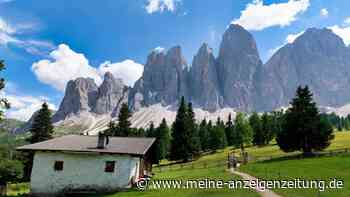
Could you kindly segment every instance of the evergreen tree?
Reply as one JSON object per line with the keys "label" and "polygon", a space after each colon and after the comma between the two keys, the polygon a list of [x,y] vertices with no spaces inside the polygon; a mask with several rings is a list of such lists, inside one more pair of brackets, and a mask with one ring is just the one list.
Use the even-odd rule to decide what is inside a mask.
{"label": "evergreen tree", "polygon": [[146,136],[149,137],[156,137],[156,129],[153,122],[150,122],[150,124],[146,132]]}
{"label": "evergreen tree", "polygon": [[160,160],[163,159],[167,158],[169,152],[170,146],[170,130],[164,117],[160,125],[157,129],[157,137],[159,140],[159,148],[160,154],[159,152],[160,158]]}
{"label": "evergreen tree", "polygon": [[252,129],[253,133],[253,144],[256,145],[260,146],[265,144],[265,136],[266,128],[263,129],[262,126],[262,121],[259,115],[255,112],[249,117],[249,123]]}
{"label": "evergreen tree", "polygon": [[202,150],[205,151],[209,150],[210,148],[210,134],[208,128],[207,122],[205,118],[204,120],[202,120],[199,126],[199,133],[201,145]]}
{"label": "evergreen tree", "polygon": [[150,124],[146,132],[146,137],[152,137],[157,139],[152,147],[152,151],[151,158],[153,164],[159,164],[159,162],[161,159],[160,141],[158,132],[156,128],[155,127],[153,122],[150,122]]}
{"label": "evergreen tree", "polygon": [[[225,128],[220,118],[218,118],[215,126],[211,126],[210,129],[209,128],[210,134],[210,149],[214,151],[218,149],[219,149],[223,148],[227,146],[227,142],[225,132]],[[211,125],[211,121],[210,124]]]}
{"label": "evergreen tree", "polygon": [[195,118],[195,114],[193,110],[192,103],[188,103],[187,114],[187,118],[186,129],[188,129],[188,134],[190,135],[191,141],[190,143],[191,147],[191,154],[194,155],[198,155],[201,150],[201,146],[199,133],[198,126],[197,126]]}
{"label": "evergreen tree", "polygon": [[279,146],[283,151],[287,152],[298,151],[302,151],[304,155],[310,155],[315,150],[322,150],[330,145],[330,141],[334,138],[333,134],[333,130],[330,124],[326,119],[321,117],[314,101],[312,94],[307,86],[303,87],[299,86],[296,92],[296,97],[292,100],[291,106],[287,111],[285,115],[285,119],[282,125],[282,132],[278,133],[276,140]]}
{"label": "evergreen tree", "polygon": [[129,119],[131,118],[131,113],[129,109],[128,104],[124,103],[123,103],[121,107],[120,111],[118,115],[118,122],[116,132],[112,134],[115,136],[117,136],[126,137],[131,135],[131,123]]}
{"label": "evergreen tree", "polygon": [[225,132],[227,140],[227,144],[230,146],[232,146],[234,143],[234,137],[235,139],[234,133],[235,135],[234,131],[234,127],[231,114],[229,114],[228,120],[225,127]]}
{"label": "evergreen tree", "polygon": [[51,120],[51,112],[48,107],[47,103],[46,102],[42,104],[42,108],[37,112],[37,114],[34,119],[32,125],[30,129],[31,137],[29,138],[29,142],[31,143],[35,143],[45,141],[53,138],[54,127],[53,126]]}
{"label": "evergreen tree", "polygon": [[251,127],[249,123],[246,119],[245,115],[242,113],[238,113],[235,120],[235,136],[236,138],[234,146],[241,148],[242,152],[244,152],[244,148],[246,144],[247,145],[251,144],[253,136],[253,132]]}
{"label": "evergreen tree", "polygon": [[103,132],[106,134],[110,136],[116,136],[114,135],[118,132],[117,129],[117,125],[111,120],[108,125],[108,128]]}
{"label": "evergreen tree", "polygon": [[182,97],[181,100],[180,105],[177,112],[176,118],[172,126],[172,136],[170,152],[169,157],[170,160],[182,160],[186,162],[190,159],[191,155],[191,150],[192,146],[191,143],[191,136],[188,129],[187,128],[187,108],[184,97]]}

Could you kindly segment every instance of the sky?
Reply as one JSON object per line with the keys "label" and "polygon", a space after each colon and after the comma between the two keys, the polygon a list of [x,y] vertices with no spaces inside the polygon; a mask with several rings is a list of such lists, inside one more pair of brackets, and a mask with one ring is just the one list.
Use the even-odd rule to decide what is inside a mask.
{"label": "sky", "polygon": [[6,113],[6,117],[27,120],[38,109],[44,101],[49,103],[50,108],[57,110],[64,95],[65,86],[68,81],[80,77],[92,77],[98,85],[102,82],[104,73],[108,71],[112,73],[131,87],[142,74],[147,55],[153,50],[166,49],[177,45],[181,46],[187,61],[190,66],[193,57],[203,42],[207,42],[217,56],[223,33],[231,23],[239,24],[252,33],[256,40],[261,59],[265,62],[281,47],[287,43],[291,43],[308,28],[312,27],[323,28],[329,28],[343,39],[345,44],[350,45],[350,0],[219,0],[107,0],[102,1],[84,0],[62,0],[58,1],[36,0],[0,0],[0,59],[4,60],[7,68],[0,75],[6,79],[7,84],[1,95],[9,100],[12,106]]}

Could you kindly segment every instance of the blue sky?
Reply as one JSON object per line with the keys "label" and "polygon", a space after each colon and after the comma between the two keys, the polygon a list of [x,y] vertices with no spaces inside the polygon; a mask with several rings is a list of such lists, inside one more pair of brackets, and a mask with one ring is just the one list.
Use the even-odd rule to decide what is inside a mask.
{"label": "blue sky", "polygon": [[142,74],[143,65],[149,52],[158,46],[167,49],[172,46],[180,45],[189,64],[192,62],[192,58],[202,43],[207,42],[217,55],[222,34],[230,23],[239,23],[253,34],[257,42],[261,58],[265,63],[272,53],[287,42],[291,42],[306,29],[310,27],[328,27],[341,36],[346,44],[350,44],[350,0],[344,0],[219,0],[106,0],[102,1],[86,0],[62,0],[58,1],[36,0],[0,0],[0,59],[6,60],[7,70],[1,74],[8,80],[8,85],[2,94],[11,100],[13,108],[7,112],[8,117],[26,120],[32,112],[39,108],[42,101],[50,102],[52,108],[57,108],[64,94],[64,87],[67,81],[81,76],[94,78],[98,84],[102,80],[103,72],[110,71],[130,85]]}

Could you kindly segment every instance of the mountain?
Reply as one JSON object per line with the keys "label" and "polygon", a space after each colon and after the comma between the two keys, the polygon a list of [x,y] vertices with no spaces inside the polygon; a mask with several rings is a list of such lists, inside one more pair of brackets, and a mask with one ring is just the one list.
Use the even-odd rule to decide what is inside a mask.
{"label": "mountain", "polygon": [[135,107],[136,109],[144,105],[147,106],[152,105],[157,103],[161,103],[165,105],[169,105],[177,102],[181,96],[187,96],[186,74],[187,76],[187,63],[183,57],[181,47],[176,46],[168,50],[165,54],[164,50],[160,51],[155,50],[148,56],[146,65],[144,67],[144,71],[142,76],[135,84],[130,96],[131,100],[131,105]]}
{"label": "mountain", "polygon": [[106,73],[102,84],[98,87],[92,79],[80,78],[68,82],[65,94],[58,111],[53,118],[58,132],[66,133],[71,131],[95,133],[99,130],[106,128],[109,121],[114,120],[122,103],[127,102],[133,112],[132,123],[134,127],[146,127],[151,120],[157,124],[164,117],[171,123],[174,119],[176,111],[177,101],[183,96],[195,106],[196,119],[215,119],[219,116],[223,118],[227,116],[228,112],[234,114],[234,111],[243,111],[247,112],[258,111],[270,111],[287,105],[295,93],[297,86],[302,85],[308,85],[313,92],[318,105],[325,109],[340,110],[344,115],[349,107],[338,108],[350,102],[350,92],[348,88],[350,84],[350,50],[344,43],[341,38],[328,29],[321,29],[311,28],[307,30],[293,42],[282,47],[264,64],[260,59],[255,39],[252,35],[241,26],[232,24],[228,27],[223,35],[219,50],[218,57],[214,55],[213,50],[204,42],[193,58],[192,64],[188,65],[184,57],[180,46],[173,47],[168,50],[158,49],[154,50],[148,55],[143,74],[133,87],[127,87],[120,79],[116,79],[111,73]]}
{"label": "mountain", "polygon": [[194,105],[210,111],[215,111],[223,106],[223,98],[221,94],[220,89],[217,71],[216,62],[212,49],[205,43],[200,47],[197,53],[194,57],[191,69],[190,70],[189,77],[190,81],[189,85],[191,93],[191,100],[194,104]]}
{"label": "mountain", "polygon": [[350,81],[350,51],[341,38],[328,29],[322,29],[310,28],[292,43],[285,46],[278,50],[264,66],[261,84],[261,98],[270,98],[268,99],[262,99],[260,104],[257,106],[257,110],[270,110],[280,106],[288,105],[289,100],[294,96],[297,85],[308,85],[314,94],[315,99],[318,105],[338,107],[349,103],[350,99],[350,93],[349,89]]}
{"label": "mountain", "polygon": [[65,95],[62,101],[58,110],[53,117],[53,122],[58,122],[66,119],[72,116],[84,116],[91,114],[101,115],[104,114],[109,114],[114,117],[119,110],[121,103],[128,102],[128,94],[129,88],[123,83],[121,79],[115,79],[113,75],[109,72],[106,72],[104,78],[104,80],[100,87],[96,85],[93,79],[87,78],[78,78],[74,80],[69,81],[66,88]]}
{"label": "mountain", "polygon": [[258,52],[255,40],[251,34],[239,25],[231,24],[224,34],[220,46],[219,55],[217,59],[218,69],[218,74],[221,90],[225,105],[231,107],[244,111],[252,111],[255,109],[254,102],[256,95],[255,79],[259,70],[261,70],[262,64]]}

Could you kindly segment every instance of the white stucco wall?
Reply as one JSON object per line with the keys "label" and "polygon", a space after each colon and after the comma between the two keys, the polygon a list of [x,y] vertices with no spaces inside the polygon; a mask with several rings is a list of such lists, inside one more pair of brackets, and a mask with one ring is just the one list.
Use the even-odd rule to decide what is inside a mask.
{"label": "white stucco wall", "polygon": [[[132,157],[127,155],[103,155],[92,153],[72,153],[50,152],[36,152],[34,159],[34,163],[32,171],[31,184],[31,191],[33,194],[48,193],[59,193],[68,189],[83,189],[88,190],[89,188],[100,191],[116,190],[122,188],[126,188],[130,186],[129,184],[131,179],[138,176],[138,170],[136,168],[140,166],[140,159],[136,157]],[[115,169],[115,173],[105,173],[105,161],[116,161]],[[64,161],[63,171],[55,171],[54,168],[55,161]]]}

